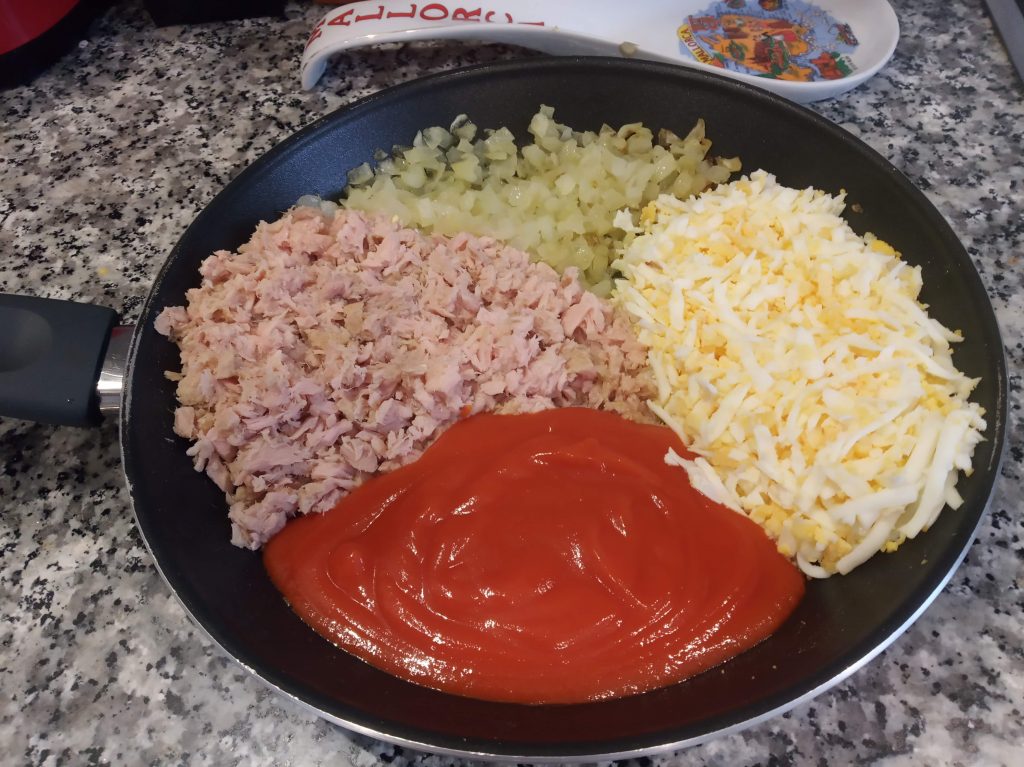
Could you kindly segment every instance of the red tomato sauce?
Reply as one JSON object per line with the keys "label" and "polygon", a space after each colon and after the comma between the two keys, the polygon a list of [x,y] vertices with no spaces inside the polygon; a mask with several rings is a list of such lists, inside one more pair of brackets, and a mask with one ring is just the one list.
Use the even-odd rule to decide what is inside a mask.
{"label": "red tomato sauce", "polygon": [[516,416],[478,415],[451,426],[416,462],[363,484],[329,512],[294,519],[265,546],[264,561],[272,579],[297,614],[327,640],[379,668],[413,682],[466,697],[535,704],[581,702],[633,694],[677,682],[716,665],[762,641],[782,623],[803,596],[804,578],[754,522],[705,498],[691,487],[684,470],[663,463],[669,446],[684,455],[681,440],[667,428],[633,423],[611,413],[572,407]]}

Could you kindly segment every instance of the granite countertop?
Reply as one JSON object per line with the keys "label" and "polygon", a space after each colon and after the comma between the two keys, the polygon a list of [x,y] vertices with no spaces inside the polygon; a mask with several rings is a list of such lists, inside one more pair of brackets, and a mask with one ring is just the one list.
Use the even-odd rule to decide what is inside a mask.
{"label": "granite countertop", "polygon": [[[1020,379],[1024,330],[1024,92],[979,0],[966,3],[896,2],[904,36],[888,68],[857,91],[813,108],[869,143],[915,182],[950,222],[979,268],[1002,326],[1010,372],[1009,448],[990,510],[962,567],[924,615],[884,653],[841,685],[776,719],[701,746],[652,759],[662,765],[851,764],[1011,765],[1024,763],[1024,566]],[[190,220],[235,173],[296,129],[358,97],[424,73],[472,63],[533,55],[506,47],[431,43],[354,52],[337,58],[317,90],[299,90],[298,53],[322,6],[289,4],[285,18],[157,29],[137,2],[118,3],[92,25],[85,41],[30,85],[0,93],[0,290],[82,300],[111,306],[133,320],[162,261]],[[194,628],[157,572],[133,522],[121,471],[116,425],[85,431],[0,419],[0,601],[0,750],[5,764],[358,764],[448,765],[449,758],[429,757],[347,733],[268,691]]]}

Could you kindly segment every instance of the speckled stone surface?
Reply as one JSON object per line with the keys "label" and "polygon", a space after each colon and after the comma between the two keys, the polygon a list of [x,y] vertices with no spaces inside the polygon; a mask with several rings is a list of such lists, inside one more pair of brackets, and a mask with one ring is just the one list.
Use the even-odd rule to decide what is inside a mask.
{"label": "speckled stone surface", "polygon": [[[1011,375],[1010,446],[991,509],[963,566],[924,616],[888,650],[840,686],[759,727],[690,749],[653,758],[658,765],[848,764],[1017,765],[1024,763],[1024,567],[1020,377],[1024,360],[1024,92],[979,0],[963,3],[898,2],[903,36],[891,65],[864,87],[815,109],[859,136],[909,176],[949,220],[979,266],[1003,329]],[[288,134],[355,98],[423,73],[478,62],[532,55],[495,46],[425,44],[340,55],[313,93],[298,89],[298,52],[322,7],[290,4],[285,18],[157,30],[137,3],[123,3],[104,13],[76,49],[29,86],[0,93],[0,290],[83,300],[112,306],[132,320],[164,256],[191,219],[234,174]],[[159,576],[135,529],[122,481],[115,425],[91,431],[39,426],[0,418],[0,760],[3,764],[228,765],[272,764],[444,765],[452,759],[426,756],[344,732],[272,693],[229,660],[192,625]]]}

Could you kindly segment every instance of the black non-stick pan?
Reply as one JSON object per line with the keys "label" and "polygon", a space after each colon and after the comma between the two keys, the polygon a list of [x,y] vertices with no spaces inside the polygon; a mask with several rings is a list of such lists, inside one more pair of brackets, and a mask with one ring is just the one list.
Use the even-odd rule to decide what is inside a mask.
{"label": "black non-stick pan", "polygon": [[[1003,450],[1007,378],[998,328],[989,301],[969,257],[943,218],[897,170],[864,144],[813,113],[761,91],[721,78],[660,64],[598,59],[536,59],[446,73],[393,88],[332,114],[289,138],[238,176],[195,220],[168,258],[143,309],[132,342],[121,415],[124,466],[139,526],[160,571],[190,614],[229,655],[273,687],[345,727],[387,740],[444,752],[532,759],[563,759],[648,753],[701,741],[770,717],[834,685],[879,653],[925,609],[961,561],[986,508]],[[555,107],[557,120],[583,130],[637,121],[683,133],[703,117],[716,154],[741,157],[745,172],[764,167],[787,185],[848,192],[848,219],[857,232],[871,231],[896,246],[908,261],[923,267],[924,298],[936,319],[965,333],[954,360],[965,373],[982,379],[973,397],[988,411],[985,440],[975,452],[975,472],[959,484],[966,503],[958,510],[946,509],[932,529],[890,555],[879,555],[849,575],[811,583],[799,608],[775,635],[746,654],[689,681],[635,697],[585,705],[527,706],[483,702],[443,694],[393,678],[330,646],[292,614],[266,576],[259,554],[230,546],[225,500],[211,481],[193,470],[184,441],[173,434],[174,385],[163,373],[178,368],[177,348],[154,331],[153,319],[166,306],[183,304],[185,291],[199,283],[199,262],[218,248],[233,249],[246,240],[259,220],[273,220],[305,193],[335,198],[345,185],[346,170],[372,158],[375,150],[409,143],[419,128],[447,124],[464,112],[482,127],[507,126],[522,140],[531,116],[542,103]],[[9,358],[0,365],[0,393],[40,364],[39,344],[58,343],[41,309],[0,303],[0,322],[35,325],[2,347]],[[47,409],[38,390],[26,406],[23,383],[16,414],[58,421],[66,401]],[[62,396],[79,402],[81,421],[95,414],[95,401],[87,394]],[[103,344],[83,363],[95,377]],[[106,315],[92,332],[102,337],[113,318]]]}

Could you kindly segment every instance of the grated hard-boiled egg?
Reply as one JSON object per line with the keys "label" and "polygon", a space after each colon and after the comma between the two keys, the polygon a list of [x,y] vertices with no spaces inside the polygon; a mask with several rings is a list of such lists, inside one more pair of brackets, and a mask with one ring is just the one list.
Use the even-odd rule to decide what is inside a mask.
{"label": "grated hard-boiled egg", "polygon": [[698,490],[756,520],[806,573],[817,578],[850,571],[879,551],[891,551],[932,524],[945,504],[956,509],[962,501],[955,488],[959,472],[970,473],[973,452],[985,428],[983,408],[967,400],[977,383],[954,368],[950,347],[962,337],[928,316],[918,297],[922,284],[920,269],[906,264],[890,245],[869,235],[858,236],[841,217],[845,196],[783,187],[769,173],[762,171],[683,201],[664,195],[647,206],[615,266],[621,273],[613,296],[633,317],[640,340],[647,347],[659,394],[649,405],[698,457],[691,462],[671,452],[665,460],[683,467]]}

